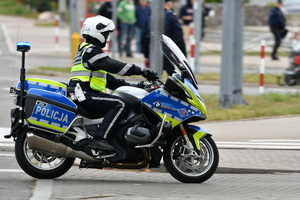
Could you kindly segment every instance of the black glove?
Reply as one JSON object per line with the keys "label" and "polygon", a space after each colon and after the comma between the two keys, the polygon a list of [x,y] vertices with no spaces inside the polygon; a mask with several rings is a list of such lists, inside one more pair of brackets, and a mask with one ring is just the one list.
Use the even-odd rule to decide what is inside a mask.
{"label": "black glove", "polygon": [[141,73],[142,76],[148,80],[152,80],[159,79],[158,74],[155,72],[148,68],[144,68]]}

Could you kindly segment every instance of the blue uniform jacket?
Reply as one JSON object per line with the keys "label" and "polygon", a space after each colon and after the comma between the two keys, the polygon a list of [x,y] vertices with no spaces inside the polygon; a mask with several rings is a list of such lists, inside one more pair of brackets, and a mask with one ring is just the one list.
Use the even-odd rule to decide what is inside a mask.
{"label": "blue uniform jacket", "polygon": [[285,17],[283,13],[278,7],[273,7],[275,8],[271,9],[269,16],[269,24],[271,31],[280,31],[284,30],[286,25],[286,21]]}
{"label": "blue uniform jacket", "polygon": [[166,36],[170,37],[183,53],[185,56],[186,54],[186,50],[185,43],[183,38],[183,34],[182,27],[179,21],[177,16],[169,10],[170,11],[165,10],[165,14],[164,33]]}

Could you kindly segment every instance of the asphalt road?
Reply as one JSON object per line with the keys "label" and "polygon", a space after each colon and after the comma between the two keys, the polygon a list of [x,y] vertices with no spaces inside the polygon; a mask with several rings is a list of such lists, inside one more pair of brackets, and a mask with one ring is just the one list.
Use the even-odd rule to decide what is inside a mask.
{"label": "asphalt road", "polygon": [[70,169],[65,175],[53,180],[36,180],[20,170],[13,155],[13,147],[8,147],[0,146],[1,151],[0,156],[1,161],[0,170],[0,200],[38,200],[45,199],[53,200],[64,199],[85,199],[94,200],[98,199],[117,200],[146,200],[170,199],[174,200],[185,199],[206,199],[223,199],[227,200],[238,199],[251,200],[255,199],[278,200],[298,200],[300,195],[299,186],[300,173],[279,173],[263,174],[231,173],[229,174],[217,173],[209,180],[201,184],[184,184],[177,181],[167,173],[147,172],[141,172],[125,170],[115,170],[79,169],[75,166]]}
{"label": "asphalt road", "polygon": [[12,144],[6,144],[0,143],[0,180],[0,199],[3,200],[11,199],[16,200],[23,200],[28,199],[31,197],[35,184],[35,180],[31,177],[26,174],[21,170],[16,161],[14,154],[14,150]]}

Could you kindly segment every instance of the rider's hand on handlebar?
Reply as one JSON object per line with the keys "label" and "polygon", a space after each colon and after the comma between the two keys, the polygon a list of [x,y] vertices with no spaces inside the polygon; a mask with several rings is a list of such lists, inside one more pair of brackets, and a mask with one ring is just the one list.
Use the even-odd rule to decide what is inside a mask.
{"label": "rider's hand on handlebar", "polygon": [[154,80],[159,79],[158,74],[150,69],[148,68],[144,68],[141,73],[141,75],[147,79],[148,80]]}

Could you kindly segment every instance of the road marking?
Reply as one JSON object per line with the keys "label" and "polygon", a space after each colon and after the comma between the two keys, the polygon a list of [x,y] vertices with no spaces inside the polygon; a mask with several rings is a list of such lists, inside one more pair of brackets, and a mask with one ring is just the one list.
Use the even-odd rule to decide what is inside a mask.
{"label": "road marking", "polygon": [[299,150],[300,148],[300,140],[283,140],[285,139],[279,140],[281,139],[278,139],[274,140],[258,140],[238,141],[216,141],[218,148],[220,148],[227,149],[225,148],[232,149],[271,149],[290,150]]}
{"label": "road marking", "polygon": [[35,186],[34,193],[30,199],[31,200],[42,200],[40,199],[46,200],[51,199],[52,195],[53,183],[53,179],[37,179],[36,185]]}
{"label": "road marking", "polygon": [[11,41],[10,36],[10,35],[6,26],[7,25],[3,23],[1,24],[0,25],[0,26],[4,35],[5,40],[7,47],[9,51],[9,52],[14,53],[15,51],[13,47],[14,47],[14,46]]}
{"label": "road marking", "polygon": [[0,143],[0,146],[5,147],[14,147],[16,145],[13,143]]}
{"label": "road marking", "polygon": [[[10,154],[12,153],[8,154],[1,154],[0,152],[0,156],[14,157],[16,155],[14,154]],[[1,145],[0,144],[0,146],[1,146]]]}
{"label": "road marking", "polygon": [[277,142],[267,142],[269,143],[263,142],[231,142],[233,141],[227,142],[227,141],[225,142],[217,142],[220,144],[239,144],[244,145],[242,144],[250,145],[248,144],[253,145],[286,145],[291,146],[295,145],[296,146],[300,146],[300,143],[287,143],[279,142],[281,143]]}
{"label": "road marking", "polygon": [[8,139],[4,138],[4,135],[8,135],[10,132],[10,128],[6,128],[0,127],[0,144],[1,142],[0,146],[2,146],[2,142],[9,143],[13,142],[13,138]]}
{"label": "road marking", "polygon": [[12,172],[19,172],[17,173],[21,172],[25,172],[23,170],[19,169],[0,169],[0,172],[5,172],[3,173]]}
{"label": "road marking", "polygon": [[9,91],[9,88],[7,87],[1,87],[0,89],[4,91]]}
{"label": "road marking", "polygon": [[258,139],[260,140],[257,139],[255,140],[248,140],[252,142],[252,141],[255,142],[300,142],[300,140],[293,140],[279,139]]}

